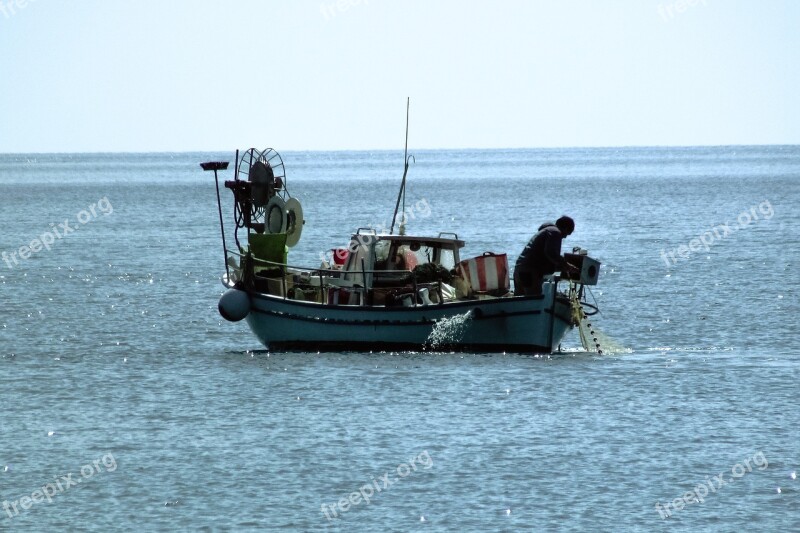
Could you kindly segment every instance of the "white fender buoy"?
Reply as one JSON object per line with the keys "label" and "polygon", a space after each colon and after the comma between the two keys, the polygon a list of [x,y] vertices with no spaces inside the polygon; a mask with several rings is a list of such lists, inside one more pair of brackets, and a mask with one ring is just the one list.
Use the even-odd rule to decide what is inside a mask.
{"label": "white fender buoy", "polygon": [[236,322],[242,320],[249,314],[250,308],[250,299],[247,292],[235,288],[231,288],[224,293],[221,297],[218,304],[218,309],[222,317],[229,321]]}

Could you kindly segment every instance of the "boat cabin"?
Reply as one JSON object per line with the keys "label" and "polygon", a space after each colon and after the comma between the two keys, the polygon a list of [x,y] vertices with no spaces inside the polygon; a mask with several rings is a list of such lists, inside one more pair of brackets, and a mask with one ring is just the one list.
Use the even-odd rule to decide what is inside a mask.
{"label": "boat cabin", "polygon": [[360,229],[351,239],[348,258],[342,270],[341,278],[354,285],[369,289],[404,285],[412,282],[413,273],[415,269],[427,264],[431,264],[449,271],[453,269],[460,261],[459,250],[465,245],[464,241],[459,240],[456,234],[447,234],[441,233],[436,237],[424,237],[400,235],[381,235],[374,233],[363,233]]}

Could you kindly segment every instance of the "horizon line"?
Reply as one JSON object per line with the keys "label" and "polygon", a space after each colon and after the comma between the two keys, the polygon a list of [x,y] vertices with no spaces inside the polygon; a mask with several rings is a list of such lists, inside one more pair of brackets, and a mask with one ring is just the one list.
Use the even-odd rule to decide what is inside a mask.
{"label": "horizon line", "polygon": [[[432,148],[414,148],[414,150],[425,151],[463,151],[468,150],[491,151],[522,150],[567,150],[590,149],[618,149],[641,148],[672,148],[676,149],[695,148],[761,147],[800,147],[800,144],[786,143],[755,143],[751,144],[707,144],[685,145],[598,145],[564,146],[512,147],[454,147]],[[140,150],[122,151],[53,151],[11,152],[0,151],[0,155],[107,155],[126,154],[131,155],[150,154],[214,153],[234,151],[238,149],[194,149],[190,150],[167,150],[145,151]],[[371,148],[349,149],[281,149],[282,153],[300,153],[304,152],[323,153],[364,152],[388,152],[403,151],[402,147],[396,148]],[[240,151],[248,150],[239,148]]]}

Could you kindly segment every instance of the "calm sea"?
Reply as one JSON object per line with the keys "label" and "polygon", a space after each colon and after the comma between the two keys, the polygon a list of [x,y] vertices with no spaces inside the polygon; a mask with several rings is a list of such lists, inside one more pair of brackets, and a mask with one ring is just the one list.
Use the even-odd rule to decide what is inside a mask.
{"label": "calm sea", "polygon": [[[603,262],[600,284],[592,290],[602,312],[594,322],[617,352],[601,356],[580,352],[576,331],[564,343],[565,353],[549,356],[434,353],[267,353],[243,323],[226,323],[216,312],[223,263],[212,173],[201,172],[199,161],[233,158],[233,153],[0,155],[0,292],[0,529],[25,531],[78,530],[520,531],[525,530],[649,531],[795,531],[800,517],[800,422],[798,329],[800,274],[800,146],[730,147],[515,150],[415,151],[408,184],[409,233],[455,232],[468,243],[463,256],[506,251],[512,263],[539,224],[568,213],[578,226],[564,247],[581,246]],[[286,152],[288,190],[304,204],[306,222],[301,243],[290,252],[291,262],[318,265],[320,252],[343,245],[356,227],[389,225],[402,171],[401,152]],[[37,237],[47,246],[22,251]],[[222,189],[226,210],[232,203],[229,191]]]}

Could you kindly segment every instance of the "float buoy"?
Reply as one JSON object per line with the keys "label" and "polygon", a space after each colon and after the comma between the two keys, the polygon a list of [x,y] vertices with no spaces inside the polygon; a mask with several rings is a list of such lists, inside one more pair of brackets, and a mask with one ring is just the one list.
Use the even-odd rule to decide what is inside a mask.
{"label": "float buoy", "polygon": [[234,288],[230,288],[221,297],[218,304],[218,309],[222,317],[229,321],[234,322],[242,320],[249,314],[250,308],[250,298],[246,291]]}

